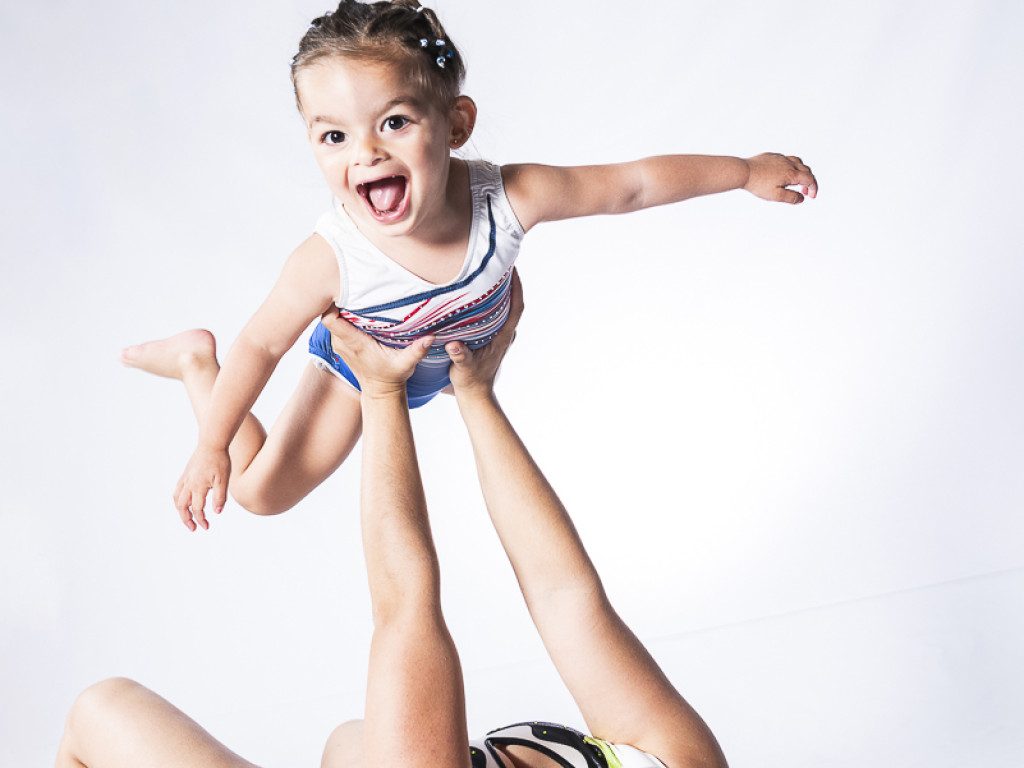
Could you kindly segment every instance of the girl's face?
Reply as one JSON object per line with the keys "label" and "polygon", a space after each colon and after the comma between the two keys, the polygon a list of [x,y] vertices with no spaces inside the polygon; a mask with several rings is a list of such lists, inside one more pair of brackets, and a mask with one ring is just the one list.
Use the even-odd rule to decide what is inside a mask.
{"label": "girl's face", "polygon": [[448,186],[451,144],[462,121],[457,107],[446,113],[427,101],[398,65],[331,56],[302,69],[296,77],[298,97],[316,159],[330,189],[362,230],[389,236],[407,236],[415,233],[427,238],[440,223],[437,218],[444,213]]}

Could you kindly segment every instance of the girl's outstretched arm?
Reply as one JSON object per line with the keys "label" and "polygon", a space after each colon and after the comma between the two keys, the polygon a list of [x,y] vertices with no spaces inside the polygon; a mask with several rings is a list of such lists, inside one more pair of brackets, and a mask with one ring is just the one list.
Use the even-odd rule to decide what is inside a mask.
{"label": "girl's outstretched arm", "polygon": [[197,524],[208,528],[205,511],[207,493],[211,492],[212,508],[219,513],[226,501],[229,476],[232,468],[228,447],[245,417],[283,355],[296,341],[304,329],[331,304],[338,277],[337,265],[331,248],[321,237],[314,235],[301,244],[288,259],[277,282],[264,302],[242,330],[230,349],[217,376],[207,404],[194,403],[200,426],[197,446],[180,479],[174,493],[175,505],[184,523],[194,531]]}
{"label": "girl's outstretched arm", "polygon": [[795,204],[817,195],[817,182],[809,167],[798,157],[767,153],[748,159],[733,157],[693,155],[672,155],[652,157],[630,162],[595,166],[563,167],[528,164],[503,166],[502,172],[509,200],[523,228],[528,230],[538,223],[591,215],[625,213],[735,189],[744,189],[766,200]]}
{"label": "girl's outstretched arm", "polygon": [[667,679],[651,656],[611,606],[595,569],[568,514],[497,403],[492,387],[495,372],[514,334],[514,325],[523,308],[518,283],[513,285],[513,310],[500,335],[489,345],[472,352],[455,341],[447,346],[453,361],[451,377],[457,401],[471,438],[486,506],[519,583],[528,608],[553,663],[579,707],[592,734],[613,743],[628,744],[658,756],[671,768],[727,765],[713,733]]}

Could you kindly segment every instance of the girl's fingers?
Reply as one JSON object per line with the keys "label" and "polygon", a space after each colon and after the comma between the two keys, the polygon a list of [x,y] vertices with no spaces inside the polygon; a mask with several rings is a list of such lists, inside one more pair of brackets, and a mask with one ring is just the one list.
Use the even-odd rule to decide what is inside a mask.
{"label": "girl's fingers", "polygon": [[226,504],[227,492],[227,484],[222,481],[218,481],[212,490],[211,499],[213,510],[216,514],[220,514]]}
{"label": "girl's fingers", "polygon": [[176,500],[176,507],[180,518],[183,524],[191,531],[195,530],[196,526],[192,518],[191,512],[187,506],[183,506]]}
{"label": "girl's fingers", "polygon": [[804,196],[798,191],[785,188],[781,188],[777,197],[777,201],[792,204],[798,204],[804,201]]}
{"label": "girl's fingers", "polygon": [[205,517],[205,509],[204,511],[206,491],[194,492],[191,495],[191,501],[189,506],[197,524],[204,529],[208,529],[208,523]]}

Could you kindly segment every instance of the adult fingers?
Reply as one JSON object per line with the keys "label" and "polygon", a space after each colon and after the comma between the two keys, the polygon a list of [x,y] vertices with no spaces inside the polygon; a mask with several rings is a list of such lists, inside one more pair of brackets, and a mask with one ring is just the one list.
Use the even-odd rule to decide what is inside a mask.
{"label": "adult fingers", "polygon": [[336,342],[341,346],[349,348],[366,343],[367,335],[341,316],[337,308],[332,307],[322,315],[321,321],[330,332],[333,337],[332,344]]}
{"label": "adult fingers", "polygon": [[445,350],[454,364],[458,365],[462,365],[472,362],[473,354],[466,344],[459,341],[450,341],[445,346]]}
{"label": "adult fingers", "polygon": [[505,322],[491,343],[496,344],[500,347],[506,347],[511,344],[515,337],[517,325],[524,311],[524,302],[521,283],[517,269],[514,269],[510,278],[510,299],[509,312]]}
{"label": "adult fingers", "polygon": [[511,279],[510,310],[509,317],[505,324],[511,323],[512,330],[514,335],[515,328],[523,313],[525,307],[521,281],[517,269],[513,269]]}
{"label": "adult fingers", "polygon": [[417,339],[399,353],[408,358],[411,363],[418,364],[429,352],[435,340],[435,335],[429,335]]}

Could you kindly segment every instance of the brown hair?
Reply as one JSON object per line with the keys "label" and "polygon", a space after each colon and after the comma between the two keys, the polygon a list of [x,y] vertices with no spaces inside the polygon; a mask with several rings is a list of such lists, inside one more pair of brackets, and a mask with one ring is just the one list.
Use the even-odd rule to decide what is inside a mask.
{"label": "brown hair", "polygon": [[[417,0],[396,0],[365,3],[354,0],[341,0],[336,10],[314,19],[300,42],[298,51],[292,60],[291,71],[293,86],[300,71],[321,59],[333,56],[344,56],[370,61],[395,62],[408,67],[409,74],[423,93],[437,108],[448,109],[460,94],[465,75],[463,58],[432,10],[421,6]],[[301,112],[301,103],[296,86],[296,100]]]}

